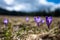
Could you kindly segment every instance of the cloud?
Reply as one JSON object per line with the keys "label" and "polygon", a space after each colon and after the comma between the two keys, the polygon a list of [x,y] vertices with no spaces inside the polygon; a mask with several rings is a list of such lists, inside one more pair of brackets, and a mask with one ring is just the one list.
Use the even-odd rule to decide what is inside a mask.
{"label": "cloud", "polygon": [[50,9],[50,11],[54,11],[55,9],[60,8],[60,3],[58,4],[57,4],[53,2],[49,2],[46,0],[39,0],[39,2],[38,3],[49,7]]}
{"label": "cloud", "polygon": [[12,7],[6,7],[7,10],[14,11],[12,10],[17,11],[21,11],[28,12],[37,11],[37,8],[30,4],[26,4],[22,3],[24,4],[17,4]]}
{"label": "cloud", "polygon": [[[37,7],[35,6],[38,4],[32,3],[35,1],[31,2],[27,0],[28,1],[19,1],[22,3],[20,3],[15,0],[13,4],[14,4],[15,5],[11,7],[9,6],[6,7],[7,10],[11,11],[15,10],[13,11],[24,11],[28,12],[37,11]],[[12,2],[8,2],[10,3]],[[9,5],[8,3],[7,5]],[[28,4],[28,2],[29,2],[29,3]],[[11,5],[12,5],[12,4],[11,4]]]}
{"label": "cloud", "polygon": [[14,0],[4,0],[4,2],[8,5],[12,5],[14,2]]}
{"label": "cloud", "polygon": [[[14,10],[14,11],[24,11],[24,12],[41,11],[41,10],[45,10],[48,11],[48,7],[50,9],[50,11],[54,11],[56,8],[60,8],[60,4],[55,4],[54,2],[48,2],[47,0],[3,0],[4,2],[1,3],[0,5],[1,5],[1,7],[5,8],[6,9],[10,11],[13,11]],[[2,6],[3,3],[4,5]],[[5,6],[5,7],[3,7],[3,6]],[[1,2],[1,1],[0,1]],[[5,3],[4,3],[5,2]],[[6,6],[5,6],[6,5]]]}
{"label": "cloud", "polygon": [[41,4],[46,5],[54,5],[56,3],[52,2],[48,2],[48,0],[41,0],[37,1]]}

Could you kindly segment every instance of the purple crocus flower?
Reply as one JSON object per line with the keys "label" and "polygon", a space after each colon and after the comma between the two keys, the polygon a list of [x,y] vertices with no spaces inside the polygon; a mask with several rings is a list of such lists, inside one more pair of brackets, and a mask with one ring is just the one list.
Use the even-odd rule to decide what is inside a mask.
{"label": "purple crocus flower", "polygon": [[39,17],[34,17],[34,21],[36,22],[37,26],[39,26],[41,21],[41,17],[37,16]]}
{"label": "purple crocus flower", "polygon": [[40,23],[41,21],[41,17],[35,17],[34,19],[36,23]]}
{"label": "purple crocus flower", "polygon": [[5,24],[9,23],[8,22],[8,19],[4,19],[3,22]]}
{"label": "purple crocus flower", "polygon": [[26,17],[26,22],[30,21],[29,20],[29,17]]}
{"label": "purple crocus flower", "polygon": [[49,29],[49,27],[52,22],[52,18],[53,17],[49,16],[50,17],[46,16],[46,22],[48,27]]}

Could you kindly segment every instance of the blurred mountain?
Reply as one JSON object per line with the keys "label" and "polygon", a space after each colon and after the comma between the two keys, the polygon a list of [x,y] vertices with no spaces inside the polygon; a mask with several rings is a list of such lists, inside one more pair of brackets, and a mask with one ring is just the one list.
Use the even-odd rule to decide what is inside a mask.
{"label": "blurred mountain", "polygon": [[60,16],[60,9],[59,8],[52,12],[47,12],[44,10],[45,11],[33,12],[27,12],[29,13],[25,12],[22,12],[18,11],[20,12],[14,11],[10,11],[0,8],[0,15],[8,15],[21,16]]}

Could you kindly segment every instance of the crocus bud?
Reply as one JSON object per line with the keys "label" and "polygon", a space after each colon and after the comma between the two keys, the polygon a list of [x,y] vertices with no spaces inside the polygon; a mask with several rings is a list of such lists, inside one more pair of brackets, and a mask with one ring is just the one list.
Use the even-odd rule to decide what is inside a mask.
{"label": "crocus bud", "polygon": [[30,21],[29,20],[29,17],[26,17],[26,22]]}

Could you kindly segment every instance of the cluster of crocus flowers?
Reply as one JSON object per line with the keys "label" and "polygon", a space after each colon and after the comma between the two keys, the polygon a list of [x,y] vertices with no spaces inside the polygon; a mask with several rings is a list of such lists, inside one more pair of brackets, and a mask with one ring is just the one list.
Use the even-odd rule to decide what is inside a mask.
{"label": "cluster of crocus flowers", "polygon": [[52,16],[48,16],[50,17],[46,16],[46,23],[49,29],[51,27],[49,27],[52,22]]}
{"label": "cluster of crocus flowers", "polygon": [[44,23],[44,20],[40,19],[42,18],[38,16],[39,17],[34,17],[34,21],[36,22],[37,26],[40,26],[40,23]]}

